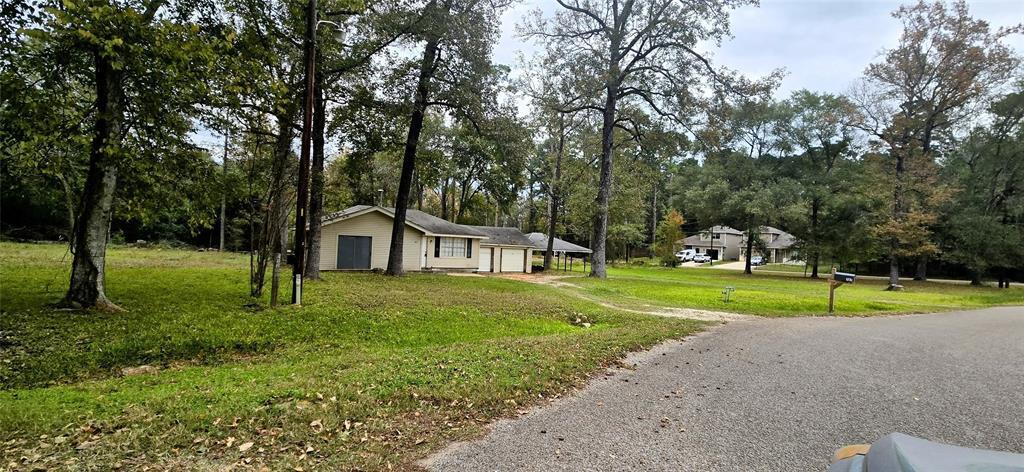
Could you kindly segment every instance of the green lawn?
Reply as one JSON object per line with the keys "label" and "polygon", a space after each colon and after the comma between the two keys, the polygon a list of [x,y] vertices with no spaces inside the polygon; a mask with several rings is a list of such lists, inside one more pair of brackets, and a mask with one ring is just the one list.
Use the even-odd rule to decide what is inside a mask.
{"label": "green lawn", "polygon": [[[774,272],[787,272],[804,274],[805,270],[805,265],[801,264],[788,264],[775,263],[771,264],[767,264],[753,267],[753,270],[769,271]],[[822,274],[826,273],[828,269],[824,267],[818,267]],[[811,272],[810,268],[806,268],[807,275]]]}
{"label": "green lawn", "polygon": [[[121,313],[59,311],[46,306],[62,297],[70,258],[62,245],[0,243],[0,468],[110,469],[116,466],[132,470],[151,463],[162,469],[244,467],[350,469],[402,468],[451,441],[480,434],[485,423],[576,387],[590,374],[632,350],[699,330],[698,322],[643,316],[612,310],[549,287],[495,278],[413,275],[399,279],[370,274],[327,274],[322,282],[308,284],[304,308],[247,309],[247,256],[174,250],[116,248],[108,252],[108,295],[128,311]],[[159,372],[122,377],[122,368],[153,365]]]}
{"label": "green lawn", "polygon": [[[602,281],[584,277],[572,278],[571,282],[582,287],[586,294],[624,307],[635,308],[646,306],[683,307],[771,316],[790,316],[823,314],[827,312],[828,285],[824,279],[816,280],[785,274],[763,274],[745,275],[738,271],[717,269],[616,266],[608,269],[608,280]],[[855,315],[917,313],[999,305],[1024,305],[1024,290],[1017,288],[1003,290],[985,287],[980,288],[946,283],[905,281],[906,291],[888,293],[885,281],[861,279],[857,283],[841,286],[836,292],[836,315]],[[721,292],[727,285],[735,288],[729,303],[723,302]]]}

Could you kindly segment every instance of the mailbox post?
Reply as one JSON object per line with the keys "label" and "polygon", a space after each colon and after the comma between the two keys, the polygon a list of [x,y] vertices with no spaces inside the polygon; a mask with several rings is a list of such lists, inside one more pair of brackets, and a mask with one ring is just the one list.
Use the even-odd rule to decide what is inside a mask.
{"label": "mailbox post", "polygon": [[832,277],[829,281],[829,292],[828,313],[831,314],[834,312],[834,294],[836,289],[846,283],[854,283],[856,279],[856,275],[851,273],[837,272],[833,267],[832,272]]}

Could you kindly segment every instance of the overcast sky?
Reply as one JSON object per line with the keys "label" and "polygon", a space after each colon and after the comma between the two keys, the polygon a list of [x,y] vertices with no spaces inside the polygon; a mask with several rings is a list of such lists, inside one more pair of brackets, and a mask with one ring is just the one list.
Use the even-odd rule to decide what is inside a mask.
{"label": "overcast sky", "polygon": [[[817,91],[837,93],[845,92],[883,48],[894,46],[900,33],[900,24],[889,14],[904,2],[876,0],[762,0],[759,7],[745,7],[734,11],[730,19],[733,38],[724,42],[720,49],[710,51],[716,63],[739,71],[749,76],[762,76],[777,68],[784,68],[788,72],[777,95],[786,96],[791,92],[803,88]],[[548,13],[559,7],[553,0],[524,0],[504,14],[501,40],[495,51],[495,62],[515,66],[517,54],[531,55],[536,49],[533,45],[516,38],[515,29],[526,12],[540,7]],[[1024,0],[969,0],[972,16],[988,21],[993,26],[1008,26],[1024,21]],[[1019,34],[1010,41],[1018,51],[1024,52],[1024,39]]]}
{"label": "overcast sky", "polygon": [[[901,25],[889,15],[903,2],[878,0],[762,0],[760,7],[744,7],[733,12],[731,19],[733,38],[725,41],[721,48],[703,52],[710,53],[715,63],[734,69],[752,77],[764,75],[777,68],[784,68],[787,73],[776,95],[781,98],[801,88],[822,92],[844,93],[859,76],[866,66],[875,59],[883,48],[895,46]],[[550,15],[559,6],[552,0],[522,0],[504,14],[502,20],[502,36],[495,50],[494,62],[516,67],[518,57],[533,55],[537,50],[536,46],[517,37],[516,27],[527,12],[540,7]],[[972,16],[989,21],[994,27],[1011,25],[1024,21],[1024,0],[969,0]],[[199,130],[193,140],[206,147],[216,148],[224,139],[206,130]],[[1018,35],[1008,42],[1024,54],[1024,38]]]}

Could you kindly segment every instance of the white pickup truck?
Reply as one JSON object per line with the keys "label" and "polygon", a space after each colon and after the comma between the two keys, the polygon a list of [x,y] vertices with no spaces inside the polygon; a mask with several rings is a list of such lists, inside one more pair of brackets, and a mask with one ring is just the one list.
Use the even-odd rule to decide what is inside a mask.
{"label": "white pickup truck", "polygon": [[696,255],[696,251],[692,249],[679,250],[675,255],[680,262],[685,262],[692,261],[695,255]]}

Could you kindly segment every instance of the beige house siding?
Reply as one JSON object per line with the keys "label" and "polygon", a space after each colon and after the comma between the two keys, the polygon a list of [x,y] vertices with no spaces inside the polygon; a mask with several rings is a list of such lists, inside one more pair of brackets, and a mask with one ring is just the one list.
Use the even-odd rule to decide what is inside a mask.
{"label": "beige house siding", "polygon": [[[339,235],[354,236],[371,236],[371,269],[386,269],[388,260],[393,222],[391,218],[376,211],[372,211],[361,215],[324,225],[321,231],[321,247],[320,270],[337,270],[337,251],[338,239]],[[423,234],[413,228],[406,226],[403,244],[403,261],[404,269],[408,271],[422,270],[421,262]]]}
{"label": "beige house siding", "polygon": [[725,248],[722,257],[725,260],[739,260],[741,251],[740,248],[742,236],[730,234],[722,234],[722,241]]}
{"label": "beige house siding", "polygon": [[[471,258],[464,255],[453,257],[434,257],[435,251],[435,236],[426,236],[426,269],[451,270],[477,270],[479,266],[480,239],[470,239],[472,246]],[[468,239],[463,237],[460,239]]]}

